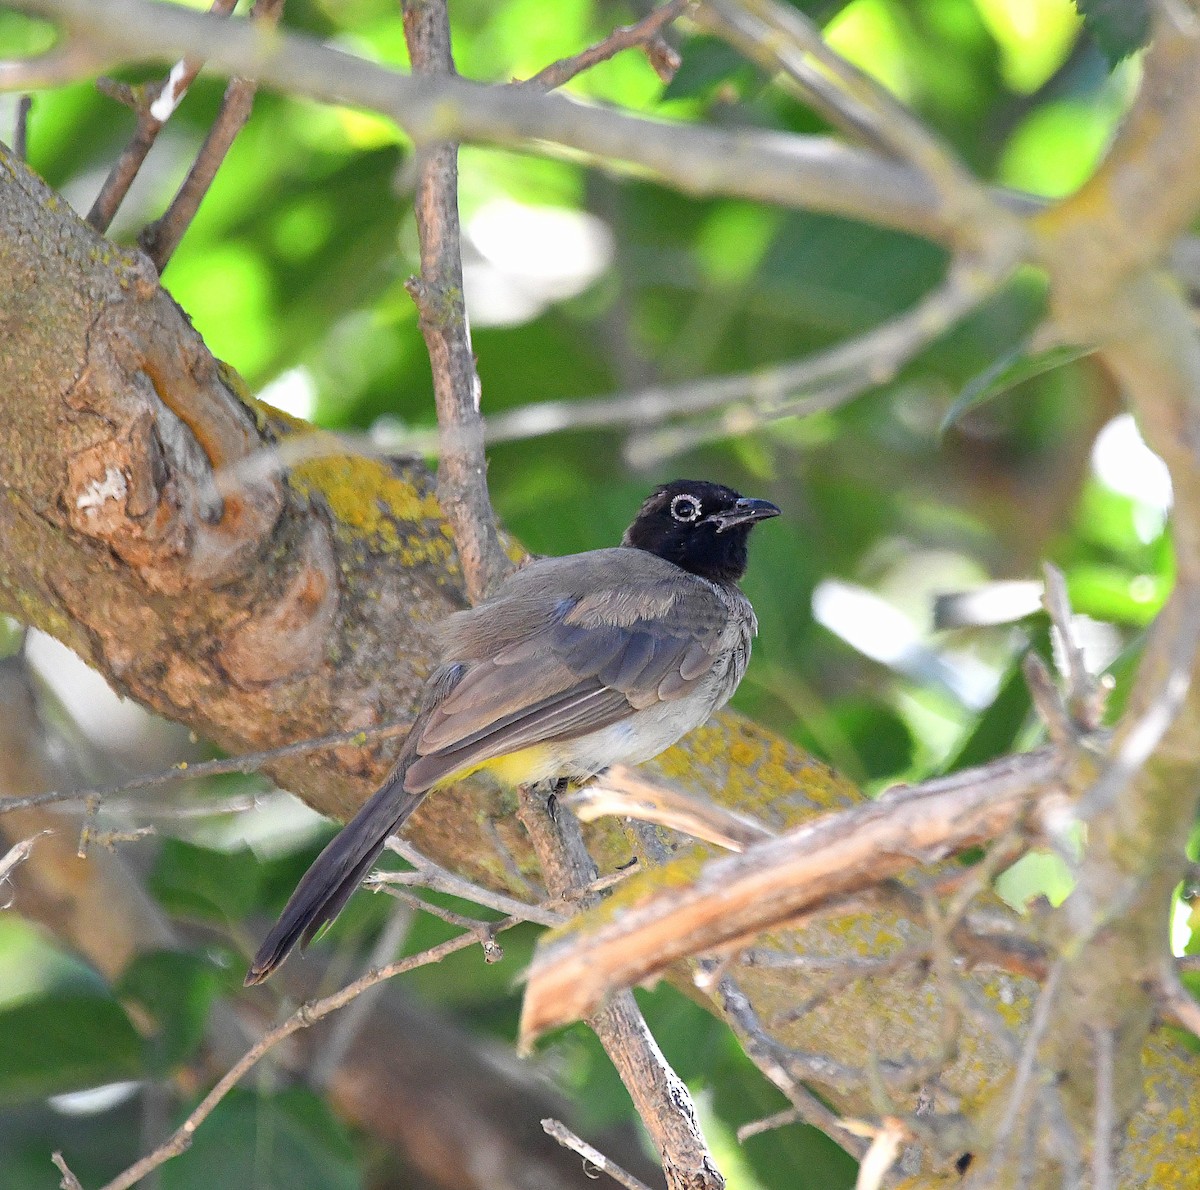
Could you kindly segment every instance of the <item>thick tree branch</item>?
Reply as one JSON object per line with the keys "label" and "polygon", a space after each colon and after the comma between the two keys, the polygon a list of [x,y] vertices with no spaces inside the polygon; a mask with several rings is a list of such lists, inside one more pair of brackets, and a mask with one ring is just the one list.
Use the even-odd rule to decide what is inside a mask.
{"label": "thick tree branch", "polygon": [[955,244],[960,228],[940,205],[931,187],[910,169],[823,138],[809,138],[748,130],[724,130],[666,123],[579,104],[563,96],[541,94],[532,88],[484,86],[455,77],[417,78],[363,60],[291,32],[271,34],[240,20],[225,22],[177,6],[141,0],[21,0],[15,7],[63,22],[106,69],[129,61],[201,57],[210,69],[258,79],[259,83],[323,101],[354,104],[389,115],[421,146],[451,139],[523,148],[535,144],[583,151],[610,168],[622,164],[642,170],[687,193],[718,193],[845,215]]}
{"label": "thick tree branch", "polygon": [[790,835],[751,844],[739,855],[707,864],[685,886],[654,873],[652,883],[667,890],[642,903],[634,899],[638,882],[631,882],[592,917],[613,920],[590,930],[582,921],[569,924],[561,941],[543,947],[531,970],[522,1013],[521,1033],[527,1043],[545,1031],[590,1013],[612,990],[636,985],[692,955],[743,948],[754,938],[851,893],[870,888],[927,861],[996,839],[1015,827],[1036,807],[1038,793],[1059,788],[1061,760],[1051,752],[1000,761],[986,769],[957,774],[809,823]]}

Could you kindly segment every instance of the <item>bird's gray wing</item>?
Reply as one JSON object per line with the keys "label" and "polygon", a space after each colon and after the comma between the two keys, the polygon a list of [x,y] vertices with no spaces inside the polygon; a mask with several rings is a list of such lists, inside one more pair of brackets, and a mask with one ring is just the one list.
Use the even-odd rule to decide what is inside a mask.
{"label": "bird's gray wing", "polygon": [[714,586],[640,550],[614,549],[533,563],[508,581],[492,601],[452,618],[446,635],[445,661],[462,668],[451,690],[429,711],[415,742],[416,758],[406,774],[405,787],[413,791],[427,789],[450,774],[542,742],[578,737],[620,721],[655,703],[682,698],[703,681],[731,641],[739,637],[736,613]]}

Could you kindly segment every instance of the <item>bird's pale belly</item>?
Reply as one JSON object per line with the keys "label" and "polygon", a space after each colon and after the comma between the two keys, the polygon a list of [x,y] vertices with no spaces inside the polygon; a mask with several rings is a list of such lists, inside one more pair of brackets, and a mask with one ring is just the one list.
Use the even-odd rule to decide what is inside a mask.
{"label": "bird's pale belly", "polygon": [[628,719],[576,738],[543,743],[492,759],[453,774],[438,786],[448,785],[475,772],[486,771],[505,784],[513,786],[566,777],[580,779],[593,776],[616,762],[635,764],[658,755],[707,719],[725,700],[692,700],[686,709],[675,703],[659,704]]}

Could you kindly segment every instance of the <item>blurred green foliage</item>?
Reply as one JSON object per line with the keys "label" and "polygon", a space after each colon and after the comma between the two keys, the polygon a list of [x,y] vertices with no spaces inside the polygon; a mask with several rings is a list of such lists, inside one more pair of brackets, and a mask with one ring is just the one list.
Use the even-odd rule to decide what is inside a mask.
{"label": "blurred green foliage", "polygon": [[[758,533],[747,584],[762,631],[738,707],[836,764],[869,789],[988,759],[1038,738],[1018,659],[1030,645],[1051,656],[1045,620],[1018,607],[1009,623],[933,627],[934,597],[995,579],[1034,579],[1045,557],[1064,567],[1077,610],[1095,619],[1095,661],[1119,674],[1118,706],[1143,629],[1165,598],[1173,573],[1163,505],[1127,432],[1107,472],[1092,464],[1093,441],[1119,409],[1108,381],[1085,356],[1030,360],[1023,346],[1042,312],[1039,278],[1023,275],[881,389],[806,421],[769,423],[635,473],[621,449],[635,428],[567,433],[493,448],[489,478],[503,521],[535,552],[563,553],[615,543],[647,488],[676,474],[706,475],[776,501],[787,514]],[[474,335],[486,413],[734,372],[801,357],[907,309],[942,278],[947,261],[940,249],[901,235],[824,216],[687,197],[571,162],[466,147],[460,159],[468,262],[509,314],[478,319]],[[403,280],[416,269],[409,144],[380,118],[263,93],[163,281],[213,349],[258,388],[338,430],[434,426],[429,367]],[[796,5],[826,21],[835,45],[898,92],[983,177],[1049,197],[1070,191],[1097,162],[1135,85],[1147,9],[1119,1],[984,0],[859,0]],[[129,1102],[71,1122],[38,1103],[50,1093],[176,1071],[195,1054],[208,1008],[241,963],[219,948],[147,955],[111,990],[27,931],[0,928],[0,1165],[12,1190],[51,1184],[45,1153],[66,1146],[85,1180],[109,1176],[143,1148]],[[263,1155],[288,1187],[362,1185],[366,1152],[307,1091],[238,1091],[200,1131],[192,1151],[165,1169],[162,1186],[267,1186]],[[626,53],[572,82],[573,94],[674,120],[826,133],[822,122],[711,37],[682,36],[683,67],[665,88],[639,53]],[[525,77],[638,15],[622,4],[583,0],[454,0],[451,6],[459,71],[489,82]],[[148,887],[166,910],[245,949],[248,917],[277,909],[314,848],[270,860],[185,837],[164,839]],[[735,1127],[784,1106],[718,1022],[668,988],[642,998],[653,1029],[729,1144]],[[30,125],[31,162],[82,211],[133,129],[133,116],[83,84],[37,95]],[[607,233],[608,259],[571,297],[530,296],[540,283],[482,244],[481,215],[502,203],[588,214]],[[510,981],[532,948],[532,929],[505,936],[510,961],[490,969],[471,952],[415,974],[408,986],[483,1032],[512,1038],[519,1001]],[[222,83],[202,77],[163,134],[111,234],[124,242],[164,208],[218,109]],[[834,1188],[853,1184],[853,1166],[816,1132],[794,1126],[747,1142],[740,1187]],[[283,22],[392,64],[407,60],[394,0],[289,0]],[[911,626],[910,664],[882,663],[814,616],[813,592],[833,578],[873,594]],[[629,1112],[627,1099],[590,1034],[574,1029],[549,1042],[550,1065],[597,1123]],[[370,937],[386,915],[386,898],[358,897],[329,940],[349,948]],[[37,53],[48,44],[45,25],[0,12],[0,55]],[[416,951],[453,931],[423,916],[407,942]]]}

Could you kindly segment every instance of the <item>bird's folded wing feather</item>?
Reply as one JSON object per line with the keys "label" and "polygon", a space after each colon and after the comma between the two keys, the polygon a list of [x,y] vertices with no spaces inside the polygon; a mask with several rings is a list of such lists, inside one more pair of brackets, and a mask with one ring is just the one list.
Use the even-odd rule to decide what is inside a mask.
{"label": "bird's folded wing feather", "polygon": [[460,663],[462,676],[429,711],[415,742],[416,757],[404,783],[413,791],[429,787],[453,773],[542,742],[579,737],[619,721],[655,703],[682,698],[704,680],[731,639],[730,606],[713,586],[651,555],[630,549],[613,549],[543,561],[511,577],[489,603],[449,619],[444,654]]}

